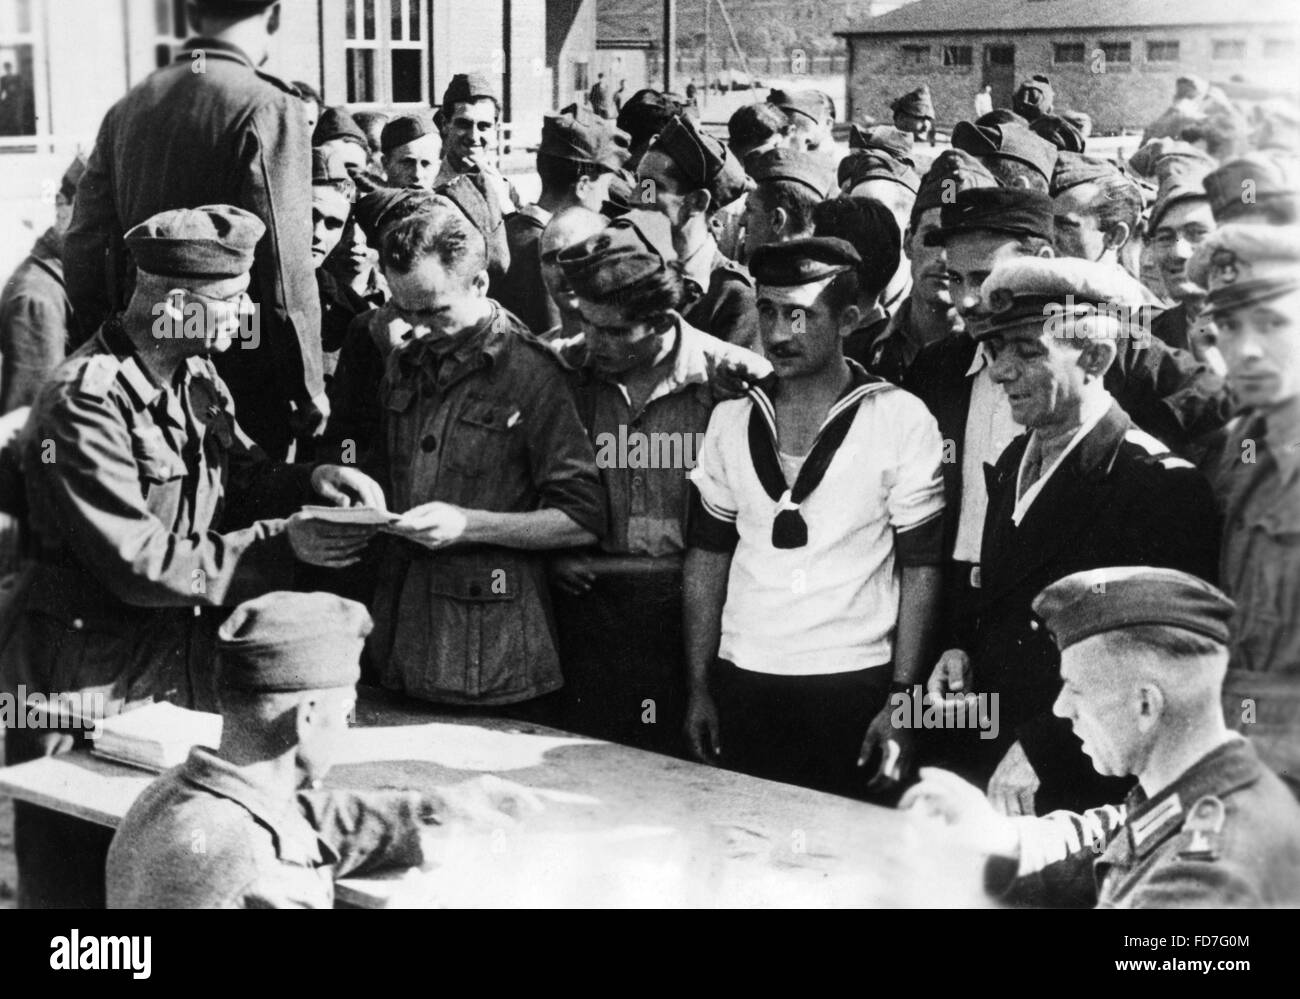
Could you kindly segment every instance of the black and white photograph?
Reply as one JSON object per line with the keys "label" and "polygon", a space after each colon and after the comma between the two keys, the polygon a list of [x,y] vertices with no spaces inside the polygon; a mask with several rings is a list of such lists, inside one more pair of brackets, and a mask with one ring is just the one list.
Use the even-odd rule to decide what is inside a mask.
{"label": "black and white photograph", "polygon": [[1224,911],[1300,908],[1300,6],[1289,0],[0,0],[0,911],[0,923],[38,933],[20,959],[36,968],[150,978],[152,960],[189,960],[161,935],[192,925],[169,909],[940,910],[945,934],[1010,933],[988,910],[1214,910],[1190,922],[1069,920],[1105,981],[1148,970],[1247,980],[1266,937]]}

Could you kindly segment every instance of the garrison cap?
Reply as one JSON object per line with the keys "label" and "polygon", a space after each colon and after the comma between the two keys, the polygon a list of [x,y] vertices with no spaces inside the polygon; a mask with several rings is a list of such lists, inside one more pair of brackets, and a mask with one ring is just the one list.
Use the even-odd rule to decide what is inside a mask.
{"label": "garrison cap", "polygon": [[713,200],[713,207],[719,208],[731,203],[752,187],[751,182],[736,158],[723,143],[699,129],[691,119],[678,115],[671,119],[654,140],[652,148],[657,149],[673,160],[688,184],[694,188],[708,190]]}
{"label": "garrison cap", "polygon": [[928,85],[922,85],[892,101],[889,109],[894,113],[904,113],[917,117],[934,119],[935,112],[931,94]]}
{"label": "garrison cap", "polygon": [[1203,185],[1210,202],[1212,211],[1217,221],[1226,222],[1247,212],[1253,206],[1284,198],[1295,199],[1300,197],[1300,156],[1278,150],[1268,152],[1253,152],[1225,163],[1205,176]]}
{"label": "garrison cap", "polygon": [[602,167],[611,171],[620,169],[630,157],[627,134],[589,110],[573,105],[556,114],[547,114],[544,118],[538,155],[576,163]]}
{"label": "garrison cap", "polygon": [[669,263],[678,260],[673,247],[670,222],[660,213],[636,208],[625,213],[600,232],[559,252],[556,259],[575,294],[590,300],[600,301],[658,275]]}
{"label": "garrison cap", "polygon": [[361,197],[354,208],[354,216],[371,246],[377,246],[385,230],[390,226],[428,208],[448,204],[447,200],[425,190],[409,188],[382,188]]}
{"label": "garrison cap", "polygon": [[426,111],[394,118],[384,126],[381,133],[381,149],[384,154],[430,134],[438,134],[431,116]]}
{"label": "garrison cap", "polygon": [[992,188],[1000,186],[997,180],[982,163],[970,154],[960,150],[950,149],[941,153],[934,161],[920,183],[916,201],[911,212],[911,222],[914,228],[923,211],[935,208],[941,208],[961,191],[977,188]]}
{"label": "garrison cap", "polygon": [[1116,335],[1128,335],[1133,332],[1125,323],[1144,303],[1143,289],[1140,282],[1116,265],[1077,258],[1022,257],[997,264],[980,289],[985,311],[972,324],[971,334],[978,342],[1004,330],[1031,322],[1042,324],[1047,316],[1057,316],[1062,323],[1103,314],[1119,319],[1123,327]]}
{"label": "garrison cap", "polygon": [[369,146],[366,134],[346,110],[339,107],[326,107],[322,113],[312,134],[312,146],[319,146],[326,142],[337,139],[349,140],[368,150]]}
{"label": "garrison cap", "polygon": [[756,183],[784,181],[801,184],[813,191],[820,198],[825,198],[831,190],[834,176],[825,157],[804,150],[785,148],[774,148],[748,159],[747,166],[749,174]]}
{"label": "garrison cap", "polygon": [[1140,176],[1154,179],[1158,182],[1163,179],[1178,174],[1194,176],[1198,179],[1216,166],[1215,161],[1205,152],[1185,141],[1166,137],[1151,140],[1135,152],[1128,160],[1128,167]]}
{"label": "garrison cap", "polygon": [[849,139],[849,150],[877,150],[896,160],[915,168],[915,164],[912,158],[914,139],[912,134],[888,125],[877,125],[867,126],[851,125]]}
{"label": "garrison cap", "polygon": [[614,172],[610,183],[608,197],[602,204],[601,213],[610,219],[617,218],[638,206],[636,177],[624,167]]}
{"label": "garrison cap", "polygon": [[1077,130],[1082,138],[1086,140],[1092,133],[1094,125],[1091,116],[1084,112],[1075,110],[1063,110],[1057,113],[1060,118]]}
{"label": "garrison cap", "polygon": [[951,137],[952,146],[978,157],[1010,159],[1023,163],[1037,170],[1046,181],[1050,181],[1057,156],[1057,148],[1027,128],[1011,124],[983,126],[963,121],[954,126]]}
{"label": "garrison cap", "polygon": [[785,131],[789,124],[789,119],[779,107],[763,102],[741,106],[731,116],[728,122],[728,143],[733,152],[739,148],[752,148]]}
{"label": "garrison cap", "polygon": [[500,108],[501,100],[498,88],[486,75],[478,72],[454,74],[442,96],[441,108],[443,115],[450,115],[456,103],[470,103],[482,99],[491,99]]}
{"label": "garrison cap", "polygon": [[1225,645],[1229,642],[1229,624],[1235,605],[1222,591],[1193,575],[1173,569],[1137,566],[1102,568],[1073,573],[1047,586],[1033,601],[1032,608],[1062,650],[1098,634],[1142,626],[1167,626],[1189,631]]}
{"label": "garrison cap", "polygon": [[1220,313],[1265,301],[1300,289],[1300,227],[1264,225],[1237,222],[1228,224],[1212,232],[1198,248],[1188,265],[1188,278],[1207,290],[1206,307],[1213,313]]}
{"label": "garrison cap", "polygon": [[1062,115],[1053,115],[1045,114],[1034,120],[1029,127],[1032,132],[1062,151],[1081,153],[1085,152],[1086,142],[1081,129]]}
{"label": "garrison cap", "polygon": [[653,138],[677,115],[683,114],[685,107],[684,101],[677,99],[676,95],[662,93],[651,89],[643,89],[633,94],[623,105],[617,117],[617,126],[629,135],[633,146],[639,146]]}
{"label": "garrison cap", "polygon": [[866,181],[880,179],[895,182],[915,194],[920,187],[920,178],[908,163],[894,158],[876,149],[861,149],[852,151],[840,161],[837,172],[839,186],[851,188]]}
{"label": "garrison cap", "polygon": [[859,254],[849,242],[840,238],[814,236],[763,246],[757,249],[750,258],[749,267],[751,274],[758,285],[773,287],[793,287],[820,281],[848,271],[856,271],[863,265]]}
{"label": "garrison cap", "polygon": [[901,235],[893,215],[885,205],[873,198],[842,196],[819,203],[813,210],[814,236],[839,238],[853,246],[860,258],[859,272],[863,288],[873,294],[879,294],[894,276],[901,261]]}
{"label": "garrison cap", "polygon": [[1017,236],[1037,236],[1050,241],[1054,238],[1054,211],[1051,197],[1035,191],[992,187],[958,191],[953,201],[941,205],[940,228],[926,234],[925,245],[934,246],[943,245],[953,234],[977,231],[997,232]]}
{"label": "garrison cap", "polygon": [[1119,168],[1111,161],[1079,152],[1061,151],[1058,156],[1051,180],[1049,192],[1053,197],[1067,190],[1084,184],[1102,181],[1120,174]]}
{"label": "garrison cap", "polygon": [[312,150],[312,186],[321,185],[333,186],[351,200],[355,198],[356,186],[346,167],[342,156],[337,150],[327,151],[319,147]]}
{"label": "garrison cap", "polygon": [[227,279],[244,275],[252,266],[255,247],[265,232],[265,225],[258,217],[242,209],[227,205],[210,205],[192,209],[173,209],[156,214],[127,232],[124,240],[138,268],[147,273],[164,277],[214,279]]}
{"label": "garrison cap", "polygon": [[218,685],[258,693],[292,692],[354,686],[360,677],[359,661],[366,637],[372,629],[372,619],[363,604],[329,593],[273,592],[238,605],[217,632]]}
{"label": "garrison cap", "polygon": [[1050,114],[1053,110],[1054,92],[1048,78],[1041,74],[1035,74],[1020,84],[1013,97],[1012,109],[1023,117],[1031,121],[1044,114]]}
{"label": "garrison cap", "polygon": [[1028,128],[1029,120],[1007,108],[996,108],[973,120],[975,125],[980,126],[1014,124]]}
{"label": "garrison cap", "polygon": [[1158,188],[1156,200],[1150,211],[1148,219],[1148,231],[1152,233],[1156,231],[1167,212],[1173,205],[1193,200],[1203,200],[1209,203],[1208,196],[1203,185],[1203,175],[1193,174],[1185,174],[1180,171],[1163,177]]}
{"label": "garrison cap", "polygon": [[76,196],[77,188],[81,178],[84,174],[87,166],[87,161],[85,155],[79,153],[75,157],[62,176],[59,193],[67,200],[71,200]]}
{"label": "garrison cap", "polygon": [[820,93],[813,89],[795,90],[771,89],[766,101],[788,115],[798,114],[816,123],[820,123],[827,111],[825,99]]}

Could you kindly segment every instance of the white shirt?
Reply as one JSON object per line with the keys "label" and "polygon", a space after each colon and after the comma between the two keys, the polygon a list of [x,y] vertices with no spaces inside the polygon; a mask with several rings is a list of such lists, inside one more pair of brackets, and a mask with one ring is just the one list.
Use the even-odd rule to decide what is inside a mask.
{"label": "white shirt", "polygon": [[1051,476],[1088,433],[1096,426],[1109,410],[1113,401],[1109,393],[1103,391],[1084,403],[1083,422],[1065,448],[1049,467],[1043,470],[1036,481],[1022,492],[1021,486],[1026,469],[1031,461],[1036,460],[1041,447],[1041,436],[1035,431],[1031,431],[1028,444],[1022,457],[1017,476],[1017,502],[1013,512],[1013,523],[1018,527],[1035,500],[1045,487]]}
{"label": "white shirt", "polygon": [[942,442],[934,419],[919,398],[886,385],[859,400],[857,415],[818,487],[799,507],[808,529],[808,544],[796,549],[776,549],[771,542],[777,504],[765,490],[755,470],[747,439],[752,399],[724,401],[714,409],[692,477],[710,514],[735,522],[740,538],[730,568],[719,655],[744,670],[792,676],[838,673],[888,664],[892,659],[900,596],[894,532],[913,528],[941,515],[944,501],[941,476]]}
{"label": "white shirt", "polygon": [[976,118],[992,112],[993,108],[992,98],[990,94],[981,91],[974,97],[974,109]]}
{"label": "white shirt", "polygon": [[984,464],[994,464],[1012,440],[1024,430],[1013,420],[1009,402],[1002,387],[992,381],[991,367],[981,344],[967,373],[967,377],[974,375],[962,450],[962,480],[958,528],[952,557],[957,561],[979,564],[981,555],[982,537],[988,501],[984,470]]}

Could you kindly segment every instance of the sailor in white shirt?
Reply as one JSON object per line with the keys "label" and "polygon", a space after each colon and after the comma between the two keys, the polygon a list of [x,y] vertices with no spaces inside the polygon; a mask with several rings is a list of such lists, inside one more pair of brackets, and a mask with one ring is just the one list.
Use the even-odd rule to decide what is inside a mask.
{"label": "sailor in white shirt", "polygon": [[751,262],[758,287],[759,330],[777,382],[715,407],[692,480],[700,500],[691,526],[685,576],[685,620],[691,691],[687,731],[697,757],[745,772],[849,795],[893,794],[911,766],[911,732],[891,724],[890,696],[919,684],[935,616],[941,556],[942,444],[935,421],[919,400],[844,359],[841,343],[860,321],[856,300],[860,257],[846,241],[821,236],[762,247]]}

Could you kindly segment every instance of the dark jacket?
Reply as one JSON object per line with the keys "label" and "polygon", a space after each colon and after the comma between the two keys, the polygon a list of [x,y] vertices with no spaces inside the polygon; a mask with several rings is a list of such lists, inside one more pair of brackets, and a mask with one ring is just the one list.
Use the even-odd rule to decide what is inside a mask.
{"label": "dark jacket", "polygon": [[73,221],[65,242],[65,276],[81,332],[87,336],[112,312],[124,306],[134,280],[121,237],[127,231],[160,211],[224,203],[250,211],[268,226],[257,248],[249,293],[259,305],[261,349],[227,351],[218,364],[235,397],[244,429],[271,453],[281,455],[291,436],[288,421],[289,402],[309,400],[324,391],[319,333],[320,308],[311,255],[311,135],[301,101],[289,85],[257,69],[240,49],[211,39],[193,39],[172,64],[153,73],[114,105],[105,117],[79,187]]}
{"label": "dark jacket", "polygon": [[0,357],[4,358],[0,384],[0,414],[31,404],[41,384],[65,357],[73,321],[72,308],[65,288],[58,236],[50,229],[38,239],[32,250],[5,284],[0,300]]}
{"label": "dark jacket", "polygon": [[[1137,426],[1158,438],[1172,449],[1182,454],[1193,440],[1226,424],[1231,406],[1224,382],[1186,352],[1171,350],[1150,336],[1139,349],[1133,339],[1122,339],[1118,356],[1104,378],[1105,387]],[[945,491],[945,551],[950,557],[955,544],[961,507],[962,455],[974,376],[967,376],[978,346],[970,336],[960,333],[924,347],[907,370],[902,386],[922,398],[936,418],[945,444],[945,461],[942,467]]]}
{"label": "dark jacket", "polygon": [[510,266],[494,296],[500,304],[519,318],[539,337],[560,324],[560,312],[552,301],[542,278],[539,244],[541,234],[550,216],[535,205],[530,205],[508,217],[504,222],[509,250]]}
{"label": "dark jacket", "polygon": [[681,316],[691,326],[733,344],[759,351],[756,297],[754,282],[744,267],[726,257],[715,248],[708,286],[699,290],[701,295]]}
{"label": "dark jacket", "polygon": [[1216,578],[1220,526],[1209,482],[1189,463],[1174,456],[1148,434],[1138,431],[1123,410],[1114,405],[1055,470],[1017,528],[1013,521],[1019,467],[1030,435],[1017,436],[993,468],[985,465],[989,499],[982,543],[982,572],[978,617],[971,652],[976,689],[999,694],[1003,736],[1020,742],[1041,781],[1043,807],[1083,808],[1111,799],[1115,789],[1111,781],[1099,779],[1066,722],[1050,712],[1060,687],[1058,649],[1031,611],[1032,601],[1047,585],[1072,573],[1108,566],[1149,565],[1180,569],[1211,581]]}

